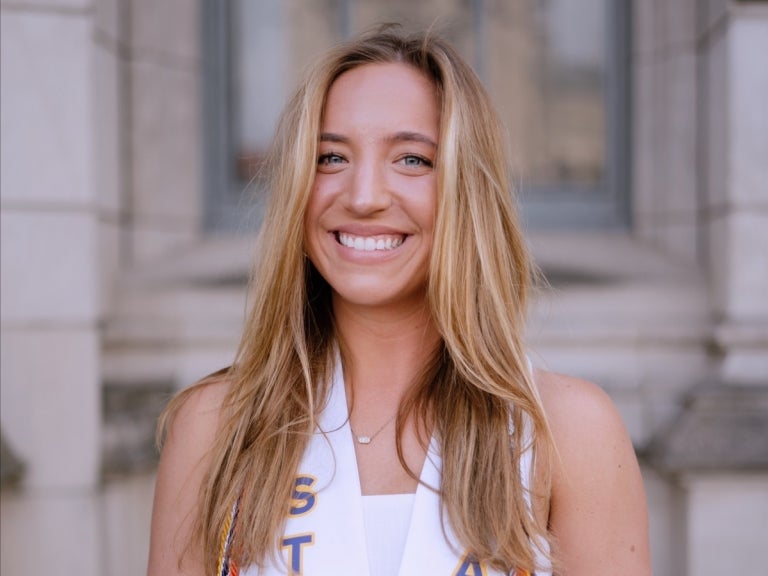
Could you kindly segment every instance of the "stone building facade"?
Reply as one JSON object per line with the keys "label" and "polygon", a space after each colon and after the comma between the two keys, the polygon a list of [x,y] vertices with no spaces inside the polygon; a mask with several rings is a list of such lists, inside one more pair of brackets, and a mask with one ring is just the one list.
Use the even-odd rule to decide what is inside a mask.
{"label": "stone building facade", "polygon": [[[206,35],[210,3],[175,0],[4,0],[0,3],[1,219],[2,333],[0,428],[2,434],[0,572],[9,575],[33,572],[129,575],[145,570],[154,465],[153,422],[170,392],[231,361],[242,321],[253,234],[214,232],[206,222],[207,144],[216,125],[206,113]],[[531,231],[533,250],[551,283],[532,312],[530,340],[535,363],[596,381],[609,391],[621,411],[642,462],[649,499],[655,575],[759,574],[768,563],[768,212],[768,65],[768,2],[713,0],[636,0],[630,4],[627,53],[629,226]],[[306,12],[338,3],[283,0],[289,27],[316,21]],[[500,30],[493,20],[487,33],[500,35],[511,52],[525,30]],[[441,1],[419,3],[427,18],[441,9]]]}

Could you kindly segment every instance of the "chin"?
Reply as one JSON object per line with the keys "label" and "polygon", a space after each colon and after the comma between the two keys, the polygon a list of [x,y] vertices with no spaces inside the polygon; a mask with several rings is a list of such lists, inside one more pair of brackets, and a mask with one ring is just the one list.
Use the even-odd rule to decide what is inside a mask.
{"label": "chin", "polygon": [[334,289],[334,300],[340,304],[349,307],[356,307],[372,309],[385,309],[395,312],[398,308],[409,309],[417,305],[422,306],[426,301],[426,288],[415,288],[408,290],[389,290],[382,287],[380,283],[373,285],[365,282],[354,286],[346,285],[340,290]]}

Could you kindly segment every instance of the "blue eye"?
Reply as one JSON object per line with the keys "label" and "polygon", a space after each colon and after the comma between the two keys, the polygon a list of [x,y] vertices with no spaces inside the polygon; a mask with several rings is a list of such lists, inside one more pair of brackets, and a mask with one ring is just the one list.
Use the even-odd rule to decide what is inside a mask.
{"label": "blue eye", "polygon": [[343,157],[336,153],[331,152],[319,156],[317,161],[318,165],[328,166],[331,165],[340,164],[344,161]]}
{"label": "blue eye", "polygon": [[405,155],[401,160],[403,164],[409,167],[422,167],[420,166],[432,167],[433,163],[429,160],[421,156],[415,155]]}

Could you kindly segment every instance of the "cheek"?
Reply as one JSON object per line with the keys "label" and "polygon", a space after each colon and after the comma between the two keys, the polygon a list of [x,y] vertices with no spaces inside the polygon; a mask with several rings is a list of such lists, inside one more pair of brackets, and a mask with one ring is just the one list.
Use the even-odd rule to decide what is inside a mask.
{"label": "cheek", "polygon": [[321,179],[317,179],[312,187],[308,198],[305,219],[305,225],[310,225],[319,218],[328,207],[330,203],[331,189],[329,185]]}
{"label": "cheek", "polygon": [[308,197],[304,217],[304,223],[305,229],[310,229],[313,225],[317,223],[317,220],[322,210],[320,206],[321,204],[322,194],[320,188],[317,184],[313,184]]}
{"label": "cheek", "polygon": [[413,207],[414,214],[418,215],[421,224],[424,229],[433,230],[436,220],[438,202],[437,197],[436,187],[433,185],[425,187],[417,197],[417,200],[414,200]]}

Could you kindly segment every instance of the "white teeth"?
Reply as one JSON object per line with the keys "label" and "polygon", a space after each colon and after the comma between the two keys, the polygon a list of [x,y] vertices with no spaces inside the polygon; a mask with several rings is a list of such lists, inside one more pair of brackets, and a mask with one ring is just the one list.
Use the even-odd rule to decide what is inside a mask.
{"label": "white teeth", "polygon": [[400,246],[404,240],[404,236],[389,236],[365,237],[342,233],[338,233],[337,236],[339,241],[343,246],[357,250],[364,251],[374,251],[391,250]]}

